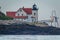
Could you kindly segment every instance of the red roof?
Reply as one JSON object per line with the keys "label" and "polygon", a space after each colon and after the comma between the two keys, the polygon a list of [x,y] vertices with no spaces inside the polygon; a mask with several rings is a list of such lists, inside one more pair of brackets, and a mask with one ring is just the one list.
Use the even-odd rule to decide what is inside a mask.
{"label": "red roof", "polygon": [[22,18],[23,19],[28,17],[26,16],[15,16],[16,12],[6,12],[7,14],[7,16],[14,18]]}
{"label": "red roof", "polygon": [[[6,11],[7,16],[14,18],[27,18],[27,16],[15,16],[16,12],[14,12],[8,11],[7,13]],[[32,14],[32,8],[21,8],[28,14]],[[19,10],[20,10],[20,9],[19,8]]]}
{"label": "red roof", "polygon": [[32,14],[32,8],[21,8],[28,14]]}
{"label": "red roof", "polygon": [[17,12],[6,12],[7,16],[14,18],[16,13]]}

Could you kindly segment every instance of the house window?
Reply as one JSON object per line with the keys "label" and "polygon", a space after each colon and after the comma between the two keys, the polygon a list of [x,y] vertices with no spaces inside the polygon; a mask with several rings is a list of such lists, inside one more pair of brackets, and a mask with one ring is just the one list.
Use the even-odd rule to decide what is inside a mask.
{"label": "house window", "polygon": [[22,15],[23,17],[23,14]]}
{"label": "house window", "polygon": [[19,17],[19,14],[18,15]]}
{"label": "house window", "polygon": [[32,21],[33,23],[33,18]]}
{"label": "house window", "polygon": [[26,20],[25,18],[24,20]]}
{"label": "house window", "polygon": [[36,22],[36,19],[35,20]]}
{"label": "house window", "polygon": [[28,19],[28,16],[27,17]]}

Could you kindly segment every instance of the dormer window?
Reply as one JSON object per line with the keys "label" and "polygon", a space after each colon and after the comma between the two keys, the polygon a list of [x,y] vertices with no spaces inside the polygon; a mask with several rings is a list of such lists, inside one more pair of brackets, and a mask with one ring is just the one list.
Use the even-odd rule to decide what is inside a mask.
{"label": "dormer window", "polygon": [[22,12],[22,9],[20,9],[20,12]]}

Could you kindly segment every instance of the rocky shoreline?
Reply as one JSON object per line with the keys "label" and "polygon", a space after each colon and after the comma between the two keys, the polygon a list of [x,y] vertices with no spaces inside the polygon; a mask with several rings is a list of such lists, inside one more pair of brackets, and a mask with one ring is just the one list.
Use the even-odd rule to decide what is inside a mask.
{"label": "rocky shoreline", "polygon": [[24,24],[21,24],[17,25],[0,25],[0,35],[60,35],[60,28],[52,27],[54,26],[43,27],[32,25]]}

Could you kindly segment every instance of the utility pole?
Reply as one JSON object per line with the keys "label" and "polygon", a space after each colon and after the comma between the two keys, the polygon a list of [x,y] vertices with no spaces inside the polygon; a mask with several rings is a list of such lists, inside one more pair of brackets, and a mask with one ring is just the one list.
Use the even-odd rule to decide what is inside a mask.
{"label": "utility pole", "polygon": [[53,26],[54,19],[53,12],[52,10],[51,19],[51,26]]}
{"label": "utility pole", "polygon": [[0,13],[1,11],[1,5],[0,7]]}

